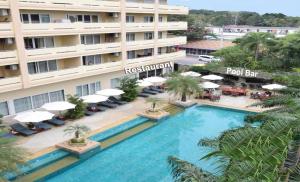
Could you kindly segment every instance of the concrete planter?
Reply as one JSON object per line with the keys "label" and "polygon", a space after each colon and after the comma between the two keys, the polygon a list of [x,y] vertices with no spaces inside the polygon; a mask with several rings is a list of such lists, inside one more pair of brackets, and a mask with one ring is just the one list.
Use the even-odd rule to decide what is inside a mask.
{"label": "concrete planter", "polygon": [[144,117],[154,120],[159,120],[164,118],[170,115],[168,112],[164,111],[157,111],[153,112],[149,111],[145,111],[147,112],[140,113],[137,115]]}
{"label": "concrete planter", "polygon": [[180,107],[185,108],[187,108],[193,106],[197,104],[195,101],[188,100],[185,102],[183,102],[179,100],[175,101],[171,103],[173,104]]}

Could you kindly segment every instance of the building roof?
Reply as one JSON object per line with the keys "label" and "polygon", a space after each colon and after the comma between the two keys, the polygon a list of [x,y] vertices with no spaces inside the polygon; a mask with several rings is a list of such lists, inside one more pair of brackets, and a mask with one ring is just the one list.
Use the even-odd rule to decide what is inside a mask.
{"label": "building roof", "polygon": [[198,41],[195,41],[189,42],[185,45],[180,46],[180,47],[185,48],[201,49],[206,50],[218,50],[222,48],[230,47],[235,45],[234,43],[230,41],[212,40],[202,40]]}

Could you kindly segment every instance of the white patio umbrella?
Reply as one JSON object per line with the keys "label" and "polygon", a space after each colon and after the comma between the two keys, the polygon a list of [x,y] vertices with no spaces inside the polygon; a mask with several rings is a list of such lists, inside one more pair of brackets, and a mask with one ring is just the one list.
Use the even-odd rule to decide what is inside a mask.
{"label": "white patio umbrella", "polygon": [[262,86],[263,89],[272,90],[281,90],[286,88],[288,87],[278,84],[270,84]]}
{"label": "white patio umbrella", "polygon": [[210,82],[204,82],[200,84],[201,87],[205,89],[215,89],[220,87],[220,85]]}
{"label": "white patio umbrella", "polygon": [[215,75],[208,75],[201,77],[206,80],[213,80],[211,81],[222,80],[223,78],[223,77]]}
{"label": "white patio umbrella", "polygon": [[20,122],[27,123],[35,123],[44,121],[49,120],[53,118],[54,114],[51,113],[47,111],[29,111],[27,112],[19,113],[14,119]]}
{"label": "white patio umbrella", "polygon": [[182,76],[188,76],[195,77],[199,77],[202,75],[196,72],[190,71],[188,72],[181,73]]}
{"label": "white patio umbrella", "polygon": [[145,78],[144,81],[152,83],[154,85],[164,84],[163,83],[168,79],[161,77],[147,77],[149,78]]}
{"label": "white patio umbrella", "polygon": [[97,95],[108,96],[108,97],[111,96],[119,96],[125,93],[123,92],[125,91],[123,91],[119,89],[106,89],[96,92]]}
{"label": "white patio umbrella", "polygon": [[73,109],[77,106],[75,105],[65,101],[61,101],[63,102],[53,102],[44,104],[41,108],[42,108],[49,111],[63,111],[71,109]]}
{"label": "white patio umbrella", "polygon": [[141,87],[148,87],[154,85],[150,82],[149,82],[142,80],[138,80],[137,83],[138,86]]}
{"label": "white patio umbrella", "polygon": [[86,95],[88,96],[84,96],[80,98],[82,99],[84,103],[91,103],[89,104],[103,102],[108,100],[108,97],[100,95]]}

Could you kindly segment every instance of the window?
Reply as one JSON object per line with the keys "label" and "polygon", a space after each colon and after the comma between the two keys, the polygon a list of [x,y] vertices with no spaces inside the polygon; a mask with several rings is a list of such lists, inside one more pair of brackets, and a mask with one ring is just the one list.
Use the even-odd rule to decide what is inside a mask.
{"label": "window", "polygon": [[136,58],[135,53],[135,51],[127,51],[127,59],[135,59]]}
{"label": "window", "polygon": [[33,108],[40,108],[43,104],[48,103],[49,103],[49,98],[48,93],[44,93],[46,94],[41,94],[33,96],[32,97]]}
{"label": "window", "polygon": [[100,42],[100,35],[98,34],[94,34],[96,35],[81,35],[81,44],[89,45],[94,44],[99,44]]}
{"label": "window", "polygon": [[50,100],[51,102],[64,101],[65,99],[64,94],[64,90],[61,90],[59,91],[50,92],[49,94]]}
{"label": "window", "polygon": [[21,14],[21,18],[22,22],[28,24],[26,23],[30,23],[29,15],[27,14]]}
{"label": "window", "polygon": [[57,65],[57,61],[55,60],[50,60],[48,61],[32,62],[27,64],[28,66],[28,70],[29,74],[45,73],[46,72],[57,71],[58,69]]}
{"label": "window", "polygon": [[163,70],[161,69],[156,69],[156,76],[162,76],[163,74]]}
{"label": "window", "polygon": [[14,105],[16,113],[22,112],[25,111],[32,109],[31,98],[32,97],[23,97],[25,98],[15,99],[14,101]]}
{"label": "window", "polygon": [[84,23],[90,23],[91,22],[91,18],[90,15],[84,15]]}
{"label": "window", "polygon": [[162,39],[163,35],[163,32],[158,32],[158,39]]}
{"label": "window", "polygon": [[22,22],[27,24],[28,23],[50,23],[51,21],[50,15],[48,14],[40,14],[36,13],[34,14],[21,14],[21,20]]}
{"label": "window", "polygon": [[158,53],[159,55],[162,54],[162,48],[160,46],[158,49]]}
{"label": "window", "polygon": [[153,50],[154,49],[144,49],[144,55],[147,56],[152,56]]}
{"label": "window", "polygon": [[32,14],[30,15],[31,23],[40,23],[40,19],[39,14]]}
{"label": "window", "polygon": [[80,86],[76,86],[76,94],[78,97],[82,97],[83,96],[95,94],[96,92],[101,90],[101,83],[102,82],[98,81],[93,83],[81,85]]}
{"label": "window", "polygon": [[147,23],[152,23],[154,20],[153,16],[145,16],[144,18],[144,22]]}
{"label": "window", "polygon": [[115,79],[111,79],[111,88],[116,88],[120,87],[120,78],[113,78]]}
{"label": "window", "polygon": [[92,15],[92,22],[95,23],[99,22],[98,17],[97,15]]}
{"label": "window", "polygon": [[87,15],[89,14],[81,15],[82,14],[74,15],[69,15],[68,13],[67,18],[68,19],[73,23],[76,22],[92,23],[96,23],[100,22],[99,16],[97,15]]}
{"label": "window", "polygon": [[9,115],[9,111],[7,102],[0,102],[0,113],[2,116],[6,116]]}
{"label": "window", "polygon": [[159,22],[163,22],[163,17],[161,16],[159,16]]}
{"label": "window", "polygon": [[52,37],[40,37],[38,38],[25,38],[24,41],[26,50],[27,49],[35,49],[46,48],[50,48],[54,47],[54,38]]}
{"label": "window", "polygon": [[41,23],[50,23],[50,18],[49,14],[40,14],[40,17]]}
{"label": "window", "polygon": [[130,15],[127,15],[126,17],[126,21],[127,23],[131,23],[135,22],[135,20],[134,16]]}
{"label": "window", "polygon": [[126,41],[128,42],[135,41],[135,33],[127,33],[126,36]]}
{"label": "window", "polygon": [[152,71],[148,71],[148,77],[152,77],[155,76],[155,70],[150,70]]}
{"label": "window", "polygon": [[151,40],[155,37],[154,36],[153,32],[145,32],[144,35],[144,40]]}
{"label": "window", "polygon": [[101,55],[93,55],[89,56],[84,56],[82,57],[83,63],[83,65],[92,65],[101,64]]}

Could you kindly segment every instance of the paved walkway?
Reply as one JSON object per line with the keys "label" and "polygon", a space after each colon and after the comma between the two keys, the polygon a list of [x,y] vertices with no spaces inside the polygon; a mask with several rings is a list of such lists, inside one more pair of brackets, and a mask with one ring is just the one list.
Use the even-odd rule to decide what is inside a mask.
{"label": "paved walkway", "polygon": [[[71,121],[67,122],[65,126],[52,128],[53,129],[43,132],[39,133],[29,137],[20,137],[18,141],[18,146],[23,147],[33,154],[34,157],[41,155],[46,152],[55,149],[55,145],[62,142],[72,138],[72,136],[65,135],[64,130],[69,126],[75,124],[79,124],[88,126],[92,131],[91,133],[97,133],[125,122],[136,117],[138,113],[145,111],[145,110],[151,106],[145,102],[145,99],[139,98],[135,102],[119,107],[115,109],[110,109],[104,112],[98,113],[93,116],[89,117],[85,117],[81,119],[75,121]],[[248,97],[238,97],[222,96],[220,102],[211,102],[207,100],[197,100],[198,103],[203,104],[207,104],[232,108],[242,109],[252,111],[259,112],[263,110],[258,107],[253,107],[249,108],[248,106],[258,101],[253,100]],[[174,100],[174,96],[171,96],[167,94],[159,94],[157,97],[164,99],[167,101]]]}

